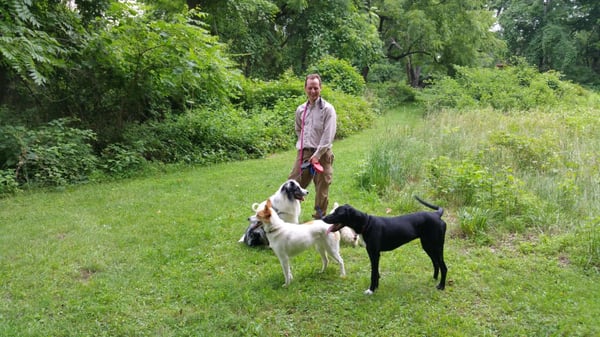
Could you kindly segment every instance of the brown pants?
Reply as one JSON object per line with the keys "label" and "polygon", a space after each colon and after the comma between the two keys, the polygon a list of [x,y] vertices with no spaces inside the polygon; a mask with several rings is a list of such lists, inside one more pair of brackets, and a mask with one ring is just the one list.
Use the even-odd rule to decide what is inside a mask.
{"label": "brown pants", "polygon": [[[301,162],[308,161],[314,153],[314,149],[305,149],[302,151],[298,151],[294,166],[289,176],[289,179],[293,179],[299,182],[299,183],[304,189],[310,184],[311,180],[314,182],[316,194],[315,199],[315,213],[312,217],[319,219],[327,214],[329,185],[331,185],[333,176],[333,167],[334,155],[330,148],[318,159],[323,168],[323,172],[312,175],[311,174],[309,169],[301,170],[300,168]],[[300,157],[302,154],[302,161],[300,161]]]}

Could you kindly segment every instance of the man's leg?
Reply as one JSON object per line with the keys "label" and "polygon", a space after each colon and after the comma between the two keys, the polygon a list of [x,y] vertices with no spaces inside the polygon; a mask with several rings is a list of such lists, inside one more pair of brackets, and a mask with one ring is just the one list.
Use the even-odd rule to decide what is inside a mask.
{"label": "man's leg", "polygon": [[323,172],[315,175],[313,179],[315,186],[316,193],[315,200],[315,213],[313,218],[319,219],[327,214],[328,202],[328,196],[329,186],[331,185],[333,177],[333,164],[334,156],[331,150],[327,150],[321,157],[319,161],[323,168]]}
{"label": "man's leg", "polygon": [[[302,151],[297,152],[296,160],[292,169],[287,179],[294,179],[300,184],[302,188],[306,188],[310,183],[313,178],[310,173],[310,169],[301,170],[300,163],[309,160],[314,152],[309,150]],[[302,155],[303,159],[304,160],[300,161],[300,157]]]}

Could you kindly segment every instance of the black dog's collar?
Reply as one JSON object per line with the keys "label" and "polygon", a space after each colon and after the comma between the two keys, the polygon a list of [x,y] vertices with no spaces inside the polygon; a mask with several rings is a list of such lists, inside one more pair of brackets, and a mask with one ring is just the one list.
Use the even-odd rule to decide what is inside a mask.
{"label": "black dog's collar", "polygon": [[370,217],[368,222],[367,220],[367,222],[365,226],[364,225],[360,233],[357,234],[361,234],[361,235],[366,232],[369,227],[370,223]]}

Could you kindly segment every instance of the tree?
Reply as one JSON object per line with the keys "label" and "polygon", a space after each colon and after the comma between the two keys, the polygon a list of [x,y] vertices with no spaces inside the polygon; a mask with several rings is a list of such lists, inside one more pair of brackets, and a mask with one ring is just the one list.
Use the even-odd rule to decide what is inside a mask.
{"label": "tree", "polygon": [[[44,29],[48,28],[48,22],[43,19],[36,9],[52,5],[49,1],[37,2],[33,5],[31,1],[10,0],[0,0],[0,82],[5,86],[9,84],[9,80],[14,74],[26,83],[31,81],[36,85],[46,84],[48,75],[61,63],[59,56],[64,50],[55,38],[48,34]],[[2,91],[6,92],[4,87]]]}
{"label": "tree", "polygon": [[378,8],[376,12],[380,18],[378,31],[384,44],[384,48],[387,58],[393,61],[404,63],[408,80],[413,87],[421,85],[422,72],[425,67],[428,73],[439,71],[452,75],[454,65],[470,66],[492,63],[504,46],[502,42],[491,29],[494,23],[493,13],[485,7],[485,1],[479,0],[416,1],[408,0],[381,0],[372,2]]}
{"label": "tree", "polygon": [[207,21],[210,25],[212,33],[219,36],[222,41],[227,43],[230,51],[243,67],[245,75],[249,77],[272,78],[280,76],[286,69],[291,68],[297,73],[302,73],[312,64],[327,56],[348,60],[353,66],[366,72],[369,65],[378,60],[382,56],[381,45],[374,21],[370,20],[368,12],[362,10],[362,1],[354,0],[315,0],[311,1],[293,0],[228,0],[217,2],[204,0],[188,1],[189,5],[196,5],[209,14]]}
{"label": "tree", "polygon": [[275,17],[279,9],[275,4],[267,0],[226,0],[217,2],[213,1],[199,0],[201,1],[188,1],[189,6],[198,6],[200,10],[208,14],[205,20],[208,24],[212,33],[218,36],[221,41],[228,44],[228,51],[239,64],[244,73],[247,77],[264,78],[273,78],[278,76],[286,69],[282,62],[282,51],[279,47],[281,43],[281,33],[276,30]]}
{"label": "tree", "polygon": [[600,2],[593,0],[514,0],[494,4],[500,14],[499,21],[502,28],[502,34],[507,43],[511,54],[524,57],[541,71],[553,69],[565,74],[567,78],[584,83],[598,83],[600,72],[600,11]]}

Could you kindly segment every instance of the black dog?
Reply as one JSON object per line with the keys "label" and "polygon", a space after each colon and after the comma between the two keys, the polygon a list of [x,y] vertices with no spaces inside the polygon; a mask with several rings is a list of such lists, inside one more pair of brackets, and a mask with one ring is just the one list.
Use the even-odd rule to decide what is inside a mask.
{"label": "black dog", "polygon": [[257,223],[261,222],[253,217],[248,217],[249,225],[243,237],[243,242],[249,246],[268,246],[269,244],[266,234],[262,226],[258,227]]}
{"label": "black dog", "polygon": [[392,250],[417,238],[421,239],[422,247],[431,259],[434,267],[434,276],[436,280],[441,269],[441,281],[436,287],[442,291],[445,287],[447,269],[443,257],[443,250],[446,228],[446,224],[441,218],[443,212],[442,208],[428,203],[415,196],[417,200],[428,207],[437,211],[435,212],[420,212],[394,217],[381,217],[369,215],[359,211],[347,204],[339,207],[332,213],[324,217],[323,221],[332,225],[328,230],[335,232],[346,226],[351,227],[356,233],[361,234],[366,244],[366,248],[371,262],[371,284],[364,294],[371,294],[378,288],[379,278],[379,261],[381,252]]}

